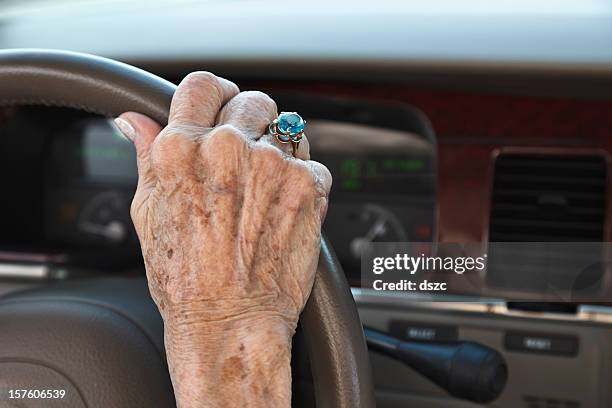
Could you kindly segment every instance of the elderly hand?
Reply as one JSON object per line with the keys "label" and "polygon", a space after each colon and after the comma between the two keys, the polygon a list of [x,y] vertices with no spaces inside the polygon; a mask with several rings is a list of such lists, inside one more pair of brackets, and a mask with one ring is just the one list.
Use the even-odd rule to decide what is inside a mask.
{"label": "elderly hand", "polygon": [[291,144],[281,144],[267,132],[269,123],[277,116],[276,104],[261,92],[240,92],[233,83],[205,72],[189,74],[180,84],[173,98],[168,125],[163,130],[151,119],[135,113],[125,113],[116,120],[118,126],[137,148],[139,180],[131,211],[142,249],[150,290],[164,320],[166,347],[170,371],[179,407],[289,407],[291,392],[290,353],[291,341],[298,319],[311,291],[319,253],[321,225],[326,211],[331,175],[323,165],[309,160],[307,139],[301,142],[295,158],[291,154]]}

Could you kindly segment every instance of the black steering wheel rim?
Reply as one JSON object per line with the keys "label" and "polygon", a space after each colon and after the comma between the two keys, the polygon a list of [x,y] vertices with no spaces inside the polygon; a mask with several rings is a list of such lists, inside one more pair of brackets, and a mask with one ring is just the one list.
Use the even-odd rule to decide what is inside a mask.
{"label": "black steering wheel rim", "polygon": [[[126,111],[135,111],[148,115],[164,126],[167,122],[170,102],[176,86],[168,81],[135,67],[112,60],[85,54],[60,51],[30,49],[0,50],[0,106],[29,105],[41,105],[70,107],[111,117]],[[312,294],[300,319],[309,355],[313,375],[317,407],[332,408],[369,408],[375,406],[368,354],[358,313],[348,285],[337,260],[329,244],[323,239],[318,267]]]}

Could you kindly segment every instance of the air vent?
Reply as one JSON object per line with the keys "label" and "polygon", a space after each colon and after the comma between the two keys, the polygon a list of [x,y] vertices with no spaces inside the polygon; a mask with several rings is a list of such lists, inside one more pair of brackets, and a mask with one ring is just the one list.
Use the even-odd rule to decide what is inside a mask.
{"label": "air vent", "polygon": [[576,302],[592,300],[602,287],[605,268],[601,259],[605,234],[607,174],[607,159],[600,155],[575,155],[519,154],[514,153],[499,155],[495,162],[489,233],[488,258],[486,281],[492,287],[517,290],[531,295],[530,301],[557,301],[570,299]]}
{"label": "air vent", "polygon": [[551,398],[535,396],[524,396],[523,399],[525,408],[580,408],[581,404],[577,401],[570,400],[566,400],[555,398]]}
{"label": "air vent", "polygon": [[506,153],[498,156],[495,162],[489,233],[489,242],[598,242],[604,240],[606,209],[606,199],[607,167],[606,158],[600,155],[571,155],[525,154]]}

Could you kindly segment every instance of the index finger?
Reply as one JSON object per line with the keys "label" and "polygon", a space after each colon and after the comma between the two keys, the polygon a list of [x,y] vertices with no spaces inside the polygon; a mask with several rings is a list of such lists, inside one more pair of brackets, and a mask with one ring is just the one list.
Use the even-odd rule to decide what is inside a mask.
{"label": "index finger", "polygon": [[215,123],[216,117],[222,106],[226,104],[229,100],[239,93],[239,88],[232,82],[208,72],[200,71],[188,74],[180,83],[172,99],[169,117],[169,124],[187,125],[203,127],[213,127]]}

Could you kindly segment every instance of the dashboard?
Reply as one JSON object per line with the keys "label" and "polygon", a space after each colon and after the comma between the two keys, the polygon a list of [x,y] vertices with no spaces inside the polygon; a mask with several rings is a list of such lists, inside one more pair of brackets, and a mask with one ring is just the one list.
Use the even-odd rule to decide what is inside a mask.
{"label": "dashboard", "polygon": [[[115,273],[137,273],[142,267],[138,241],[129,216],[130,205],[137,181],[137,170],[133,146],[119,133],[110,120],[66,109],[25,107],[4,110],[0,130],[3,135],[3,151],[20,159],[3,161],[2,168],[6,195],[20,199],[3,201],[1,214],[0,259],[21,264],[35,263],[42,258],[48,266],[48,278],[77,276],[89,268]],[[278,95],[278,101],[303,113],[309,122],[309,138],[313,155],[330,168],[335,180],[325,229],[351,282],[359,283],[361,253],[369,243],[380,241],[431,241],[435,228],[435,136],[423,113],[407,105],[356,101],[352,99]]]}

